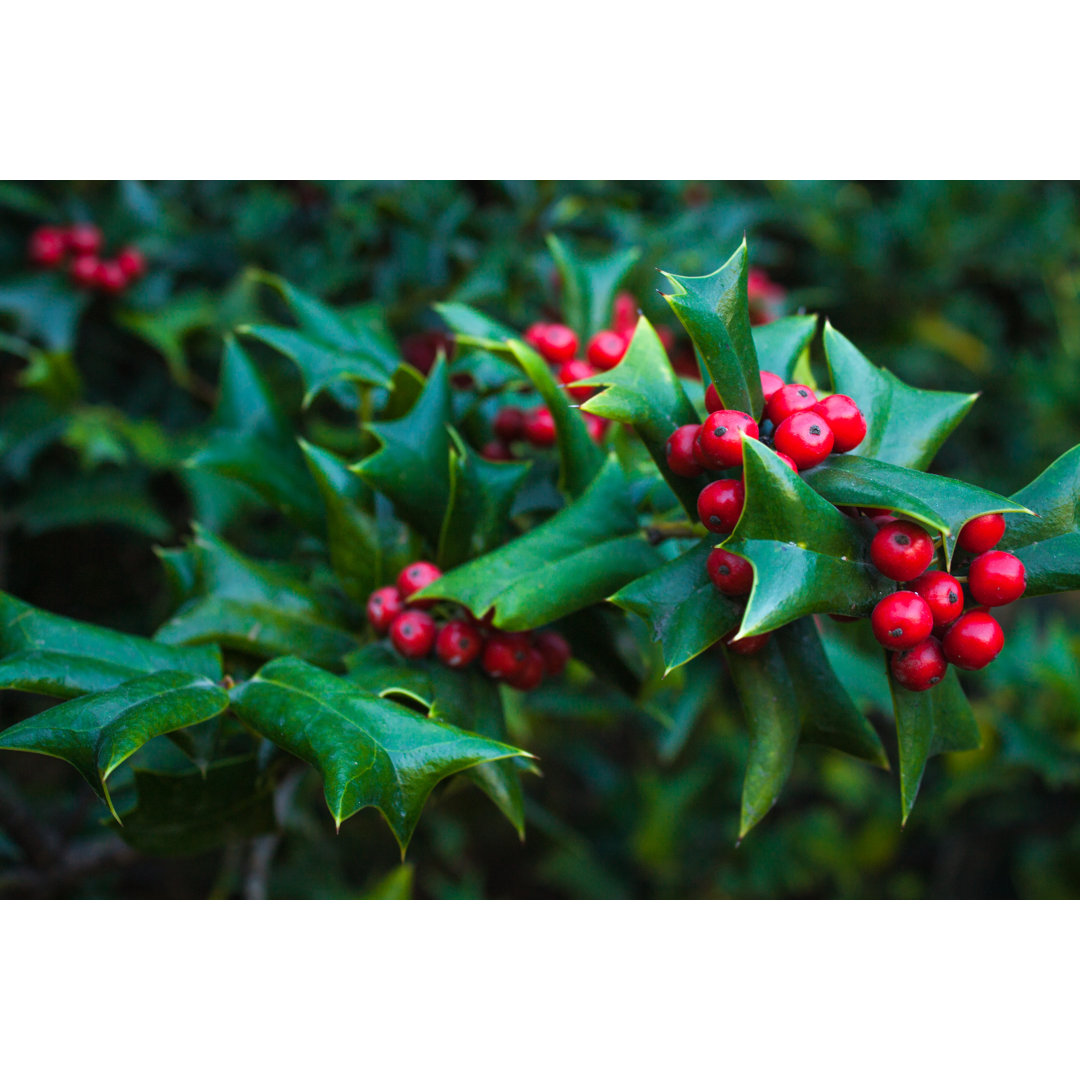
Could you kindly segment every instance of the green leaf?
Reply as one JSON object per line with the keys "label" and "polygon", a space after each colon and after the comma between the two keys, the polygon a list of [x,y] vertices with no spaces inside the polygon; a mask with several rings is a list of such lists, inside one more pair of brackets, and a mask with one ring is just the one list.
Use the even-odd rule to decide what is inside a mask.
{"label": "green leaf", "polygon": [[655,567],[660,557],[641,536],[635,509],[623,472],[611,458],[582,497],[525,535],[484,556],[451,571],[416,595],[425,598],[454,600],[479,616],[494,608],[494,625],[509,630],[523,630],[537,627],[607,598],[623,585]]}
{"label": "green leaf", "polygon": [[384,817],[404,852],[430,791],[443,778],[483,762],[528,755],[516,748],[425,718],[400,705],[360,691],[356,685],[290,656],[271,662],[233,693],[233,704],[240,717],[257,732],[316,768],[322,777],[327,804],[338,825],[364,807],[375,806]]}
{"label": "green leaf", "polygon": [[134,782],[137,801],[135,808],[126,814],[118,835],[130,846],[146,854],[166,858],[186,857],[222,847],[226,844],[274,832],[277,828],[273,802],[273,789],[266,776],[258,771],[255,758],[246,757],[213,763],[203,772],[195,770],[173,773],[134,769]]}
{"label": "green leaf", "polygon": [[835,391],[850,396],[857,404],[867,419],[868,433],[860,445],[850,453],[915,469],[926,469],[941,446],[974,404],[978,395],[922,390],[907,385],[890,372],[874,365],[843,336],[827,322],[824,333],[825,352]]}
{"label": "green leaf", "polygon": [[664,272],[664,276],[675,286],[676,293],[664,296],[688,332],[709,375],[726,407],[760,417],[764,405],[755,346],[750,324],[747,289],[748,259],[745,239],[739,248],[719,270],[705,277],[682,277]]}
{"label": "green leaf", "polygon": [[301,440],[300,445],[324,502],[331,564],[347,595],[362,603],[382,581],[382,556],[376,524],[372,517],[360,508],[359,501],[365,490],[364,485],[344,461],[331,453]]}
{"label": "green leaf", "polygon": [[893,588],[867,561],[865,538],[853,521],[825,500],[759,441],[743,438],[746,504],[735,530],[722,547],[749,560],[754,568],[754,581],[738,637],[743,637],[773,630],[801,616],[816,613],[868,615],[876,602]]}
{"label": "green leaf", "polygon": [[739,624],[742,614],[741,607],[717,591],[706,571],[706,560],[714,545],[712,538],[706,538],[684,553],[625,586],[611,597],[611,602],[644,618],[652,630],[653,640],[660,642],[665,662],[665,675],[698,655]]}
{"label": "green leaf", "polygon": [[800,733],[799,709],[793,707],[797,693],[776,640],[770,640],[761,651],[748,656],[727,652],[728,665],[750,730],[750,745],[742,792],[739,838],[743,838],[768,812],[776,802],[791,770]]}
{"label": "green leaf", "polygon": [[365,891],[360,898],[366,900],[409,900],[413,899],[414,868],[410,863],[395,868],[382,877],[372,886]]}
{"label": "green leaf", "polygon": [[950,668],[944,679],[929,690],[916,692],[903,689],[889,673],[898,736],[902,821],[905,825],[914,804],[929,757],[943,752],[977,749],[980,745],[980,737],[970,705],[965,696],[954,668]]}
{"label": "green leaf", "polygon": [[800,359],[812,340],[817,326],[817,315],[796,315],[778,319],[752,329],[752,335],[760,369],[771,372],[783,378],[785,382],[802,381],[795,376]]}
{"label": "green leaf", "polygon": [[151,738],[211,719],[229,706],[228,695],[215,683],[204,677],[166,670],[124,683],[116,687],[56,706],[0,732],[0,748],[38,753],[64,760],[74,766],[100,796],[104,798],[115,815],[106,785],[109,775]]}
{"label": "green leaf", "polygon": [[0,312],[11,312],[16,318],[16,328],[19,335],[41,339],[47,350],[55,352],[70,352],[74,347],[79,320],[90,299],[84,292],[73,289],[63,275],[38,273],[31,276],[15,280],[0,288]]}
{"label": "green leaf", "polygon": [[656,332],[647,319],[641,316],[626,355],[616,367],[575,384],[607,387],[583,405],[585,411],[614,421],[633,425],[665,479],[693,518],[697,517],[696,504],[700,483],[673,474],[667,464],[666,443],[671,434],[678,426],[697,423],[698,418]]}
{"label": "green leaf", "polygon": [[451,568],[469,558],[484,554],[503,539],[509,526],[511,509],[518,491],[531,467],[531,462],[491,462],[475,453],[454,432],[451,451],[450,474],[450,499],[440,536],[437,561],[441,568]]}
{"label": "green leaf", "polygon": [[462,304],[436,304],[436,309],[455,332],[463,345],[481,348],[510,359],[533,383],[553,417],[557,434],[556,448],[560,463],[560,487],[573,497],[579,496],[590,484],[603,462],[604,454],[590,436],[581,415],[581,410],[572,406],[564,391],[555,381],[550,368],[540,355],[516,338],[515,333]]}
{"label": "green leaf", "polygon": [[237,329],[238,334],[258,340],[286,356],[295,363],[301,374],[305,389],[303,405],[307,407],[321,391],[329,389],[344,381],[371,386],[390,387],[391,374],[379,360],[325,344],[300,331],[268,325],[249,325]]}
{"label": "green leaf", "polygon": [[445,362],[441,358],[433,368],[422,393],[409,413],[402,419],[370,423],[368,428],[379,440],[381,448],[351,468],[368,484],[391,500],[401,517],[419,530],[433,545],[437,544],[450,499],[450,386]]}
{"label": "green leaf", "polygon": [[165,359],[170,375],[179,386],[189,388],[193,381],[186,353],[186,338],[197,330],[214,326],[217,321],[217,307],[209,292],[198,291],[181,294],[163,305],[156,305],[151,313],[127,311],[114,316],[119,324],[160,352]]}
{"label": "green leaf", "polygon": [[1009,517],[1007,529],[1000,547],[1013,552],[1024,563],[1027,577],[1026,596],[1033,596],[1080,588],[1080,445],[1063,454],[1027,486],[1014,495],[1013,499],[1029,507],[1038,517]]}
{"label": "green leaf", "polygon": [[5,593],[0,593],[0,678],[0,686],[67,698],[109,688],[140,674],[165,670],[190,672],[213,679],[222,678],[221,652],[214,646],[178,648],[44,612]]}
{"label": "green leaf", "polygon": [[577,334],[583,346],[595,334],[609,325],[616,294],[620,284],[634,265],[640,253],[637,248],[623,250],[598,258],[585,258],[575,251],[569,242],[549,234],[547,242],[559,272],[563,288],[563,308],[566,321]]}
{"label": "green leaf", "polygon": [[293,653],[332,667],[356,644],[350,632],[326,619],[318,596],[299,579],[245,557],[214,535],[197,528],[193,546],[198,558],[200,586],[205,594],[186,603],[157,631],[156,641],[174,644],[195,644],[210,641],[261,658]]}
{"label": "green leaf", "polygon": [[801,474],[808,485],[831,502],[838,505],[879,508],[899,512],[925,525],[929,530],[942,532],[945,540],[947,561],[951,562],[960,530],[967,521],[984,514],[1001,513],[1027,513],[1025,507],[1000,495],[948,477],[905,468],[871,458],[846,454],[829,456],[822,465]]}

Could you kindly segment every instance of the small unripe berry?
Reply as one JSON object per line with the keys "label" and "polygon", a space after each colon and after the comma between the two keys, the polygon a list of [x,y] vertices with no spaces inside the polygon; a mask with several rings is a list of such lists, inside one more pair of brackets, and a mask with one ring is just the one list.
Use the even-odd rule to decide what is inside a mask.
{"label": "small unripe berry", "polygon": [[102,245],[102,232],[97,226],[89,223],[80,223],[71,226],[67,231],[67,247],[74,253],[78,255],[92,255],[98,253]]}
{"label": "small unripe berry", "polygon": [[70,264],[69,273],[74,284],[82,288],[94,288],[97,283],[101,263],[95,254],[77,255]]}
{"label": "small unripe berry", "polygon": [[446,623],[438,632],[435,647],[437,658],[448,667],[457,668],[468,666],[479,656],[483,646],[483,639],[477,628],[468,621],[457,619]]}
{"label": "small unripe berry", "polygon": [[609,330],[599,331],[590,341],[586,353],[588,361],[599,370],[610,370],[619,364],[626,354],[628,347],[628,341],[622,334]]}
{"label": "small unripe berry", "polygon": [[749,437],[757,439],[759,435],[758,424],[747,414],[733,410],[720,410],[709,415],[703,423],[697,436],[699,456],[712,468],[721,469],[741,465],[743,458],[742,437],[744,433]]}
{"label": "small unripe berry", "polygon": [[1023,562],[1010,552],[989,551],[980,555],[972,562],[968,572],[968,589],[975,602],[989,607],[1000,606],[1013,602],[1022,595],[1026,587],[1026,572]]}
{"label": "small unripe berry", "polygon": [[569,384],[588,378],[596,373],[592,365],[582,360],[569,360],[561,366],[558,373],[559,382],[564,386],[568,395],[575,401],[582,402],[587,400],[596,394],[598,388],[593,386],[579,387],[573,387]]}
{"label": "small unripe berry", "polygon": [[964,605],[964,595],[960,582],[950,574],[939,570],[932,570],[925,573],[912,583],[912,587],[927,603],[932,613],[935,629],[940,630],[947,626],[962,614]]}
{"label": "small unripe berry", "polygon": [[501,408],[497,413],[493,422],[493,430],[496,437],[504,443],[516,441],[522,437],[525,418],[524,410],[516,407],[510,406]]}
{"label": "small unripe berry", "polygon": [[666,449],[666,457],[669,469],[677,476],[692,478],[698,476],[704,469],[695,456],[695,441],[701,425],[689,424],[678,427],[667,440]]}
{"label": "small unripe berry", "polygon": [[821,463],[833,449],[834,435],[830,426],[824,418],[810,410],[791,414],[778,425],[774,438],[774,445],[777,451],[790,457],[800,469],[807,469]]}
{"label": "small unripe berry", "polygon": [[843,453],[855,449],[865,438],[867,431],[866,419],[852,398],[842,394],[832,394],[820,400],[813,406],[813,410],[827,420],[835,436],[834,449],[836,453]]}
{"label": "small unripe berry", "polygon": [[527,646],[524,661],[516,671],[506,677],[507,684],[520,691],[530,691],[537,688],[542,682],[545,672],[545,660],[543,655],[535,646]]}
{"label": "small unripe berry", "polygon": [[557,364],[574,358],[578,348],[578,339],[573,330],[566,326],[559,324],[546,324],[536,333],[534,343],[536,348],[550,363]]}
{"label": "small unripe berry", "polygon": [[765,647],[771,635],[771,631],[756,635],[751,635],[735,642],[731,639],[737,634],[737,627],[721,639],[725,647],[730,651],[739,655],[753,655]]}
{"label": "small unripe berry", "polygon": [[533,644],[544,658],[545,670],[548,676],[555,677],[562,674],[571,657],[571,647],[565,638],[556,631],[547,630],[536,634]]}
{"label": "small unripe berry", "polygon": [[129,281],[144,275],[146,268],[146,261],[142,251],[133,246],[127,246],[117,254],[116,261]]}
{"label": "small unripe berry", "polygon": [[403,599],[409,603],[419,607],[429,607],[433,601],[413,601],[412,596],[442,576],[441,572],[438,567],[429,562],[419,561],[406,566],[399,574],[397,580],[397,587]]}
{"label": "small unripe berry", "polygon": [[813,390],[803,384],[787,384],[774,392],[770,397],[764,415],[774,424],[778,426],[789,416],[794,413],[811,409],[817,402],[817,398]]}
{"label": "small unripe berry", "polygon": [[523,426],[523,436],[530,444],[540,447],[551,447],[557,442],[557,431],[554,419],[548,407],[541,406],[534,409],[526,414]]}
{"label": "small unripe berry", "polygon": [[41,226],[31,234],[28,245],[28,255],[32,262],[39,266],[46,267],[54,266],[60,263],[64,257],[67,247],[66,233],[62,229],[52,226]]}
{"label": "small unripe berry", "polygon": [[987,514],[973,519],[966,523],[961,530],[957,539],[958,546],[966,551],[977,555],[989,551],[999,543],[1004,534],[1006,525],[1004,515],[1000,514]]}
{"label": "small unripe berry", "polygon": [[942,644],[946,659],[955,666],[968,670],[979,670],[991,662],[1000,652],[1004,643],[1004,636],[999,624],[989,613],[982,611],[973,611],[959,617],[945,633]]}
{"label": "small unripe berry", "polygon": [[911,691],[924,691],[934,686],[945,676],[948,665],[941,646],[935,638],[931,637],[909,650],[892,655],[890,663],[893,676],[900,685]]}
{"label": "small unripe berry", "polygon": [[523,634],[495,633],[489,638],[484,647],[480,664],[488,676],[495,679],[507,679],[518,674],[526,662],[530,648],[527,635]]}
{"label": "small unripe berry", "polygon": [[709,554],[706,565],[707,572],[715,587],[722,593],[729,596],[747,595],[753,586],[753,567],[747,560],[731,552],[716,548]]}
{"label": "small unripe berry", "polygon": [[735,479],[720,479],[709,484],[700,492],[697,502],[697,508],[700,519],[710,532],[719,533],[730,533],[735,527],[743,508],[745,497],[745,487],[743,481]]}
{"label": "small unripe berry", "polygon": [[390,639],[394,647],[401,655],[414,659],[421,658],[429,654],[434,644],[436,635],[436,625],[432,617],[424,611],[410,609],[402,612],[396,616],[390,627]]}
{"label": "small unripe berry", "polygon": [[897,651],[910,649],[929,637],[933,629],[933,617],[930,607],[922,597],[911,591],[899,591],[883,598],[875,607],[871,615],[871,626],[875,637],[881,645],[887,649]]}
{"label": "small unripe berry", "polygon": [[934,554],[933,543],[928,533],[918,525],[904,521],[893,521],[882,526],[873,538],[870,548],[870,556],[875,567],[884,575],[894,581],[903,582],[911,581],[922,575],[930,565]]}
{"label": "small unripe berry", "polygon": [[396,586],[390,585],[375,590],[369,597],[366,607],[366,616],[371,626],[379,633],[387,632],[395,618],[404,610],[404,602]]}

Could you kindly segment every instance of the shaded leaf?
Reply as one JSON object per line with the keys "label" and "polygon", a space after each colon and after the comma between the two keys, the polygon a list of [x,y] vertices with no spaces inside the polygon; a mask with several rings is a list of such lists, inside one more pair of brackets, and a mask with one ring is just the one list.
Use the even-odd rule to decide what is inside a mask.
{"label": "shaded leaf", "polygon": [[760,369],[771,372],[783,378],[785,382],[802,381],[796,377],[796,370],[805,349],[809,346],[817,327],[817,315],[795,315],[778,319],[752,328],[752,335]]}
{"label": "shaded leaf", "polygon": [[579,254],[569,242],[554,235],[548,235],[547,242],[559,272],[563,289],[562,303],[566,321],[578,335],[583,347],[592,336],[609,325],[616,294],[620,284],[637,260],[640,251],[636,248],[619,251],[597,258],[587,258]]}

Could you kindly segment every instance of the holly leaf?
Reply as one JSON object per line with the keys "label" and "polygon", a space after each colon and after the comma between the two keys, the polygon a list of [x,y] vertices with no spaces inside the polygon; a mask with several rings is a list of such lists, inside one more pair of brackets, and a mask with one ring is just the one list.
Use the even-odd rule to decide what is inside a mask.
{"label": "holly leaf", "polygon": [[667,439],[678,426],[698,423],[698,418],[656,332],[642,315],[624,359],[614,368],[578,382],[575,386],[604,386],[604,390],[583,404],[584,411],[618,422],[632,425],[665,479],[692,517],[696,517],[696,502],[700,486],[698,482],[676,475],[669,469],[666,454]]}
{"label": "holly leaf", "polygon": [[512,631],[535,628],[607,598],[627,582],[653,569],[660,557],[641,536],[636,511],[624,476],[616,460],[610,459],[580,498],[523,536],[442,576],[415,596],[420,598],[453,600],[479,616],[493,609],[495,626]]}
{"label": "holly leaf", "polygon": [[748,263],[746,239],[723,266],[711,275],[700,277],[682,277],[664,272],[664,276],[674,285],[676,291],[665,298],[687,330],[708,373],[726,407],[745,412],[755,417],[761,416],[764,404],[760,382],[758,362],[750,321],[747,288]]}
{"label": "holly leaf", "polygon": [[773,630],[804,615],[815,613],[866,615],[893,587],[869,564],[863,535],[852,521],[823,498],[758,440],[743,438],[746,498],[743,512],[732,535],[720,546],[750,561],[754,568],[754,581],[737,638]]}
{"label": "holly leaf", "polygon": [[382,554],[375,520],[360,507],[360,500],[366,489],[361,481],[343,460],[328,451],[300,440],[300,446],[324,502],[331,565],[344,590],[352,599],[363,602],[382,580]]}
{"label": "holly leaf", "polygon": [[875,366],[846,338],[826,322],[824,336],[826,357],[835,392],[851,396],[867,419],[868,431],[862,443],[849,453],[915,469],[926,469],[941,446],[970,410],[979,395],[921,390],[910,386],[885,369]]}
{"label": "holly leaf", "polygon": [[298,578],[245,557],[217,537],[197,527],[193,547],[198,557],[199,581],[203,595],[187,602],[158,630],[154,640],[172,644],[195,644],[212,641],[250,655],[267,658],[292,652],[328,666],[340,663],[341,658],[355,643],[348,631],[325,618],[318,596]]}
{"label": "holly leaf", "polygon": [[233,703],[240,718],[261,735],[315,767],[322,777],[327,804],[338,826],[362,808],[373,806],[382,814],[404,853],[428,795],[438,782],[448,776],[484,762],[529,755],[517,748],[428,719],[401,705],[359,690],[355,684],[288,656],[265,665],[251,680],[234,690]]}
{"label": "holly leaf", "polygon": [[595,476],[604,460],[603,452],[590,436],[581,415],[581,410],[572,406],[563,389],[556,383],[549,366],[539,354],[519,340],[514,332],[465,305],[453,303],[436,305],[436,309],[455,333],[461,345],[483,349],[510,360],[524,373],[538,391],[555,422],[557,439],[556,446],[560,464],[560,487],[573,497],[580,496]]}
{"label": "holly leaf", "polygon": [[0,749],[28,751],[62,759],[74,766],[117,817],[107,787],[108,776],[151,738],[206,721],[228,708],[228,695],[215,683],[205,677],[172,671],[166,671],[125,682],[119,686],[63,703],[12,726],[0,734]]}
{"label": "holly leaf", "polygon": [[717,591],[706,571],[706,560],[714,545],[712,538],[705,538],[687,551],[626,585],[609,599],[613,603],[644,618],[652,631],[652,640],[660,642],[665,664],[664,676],[701,653],[738,625],[742,615],[741,607]]}
{"label": "holly leaf", "polygon": [[183,671],[219,680],[223,672],[220,650],[213,646],[175,647],[47,613],[0,591],[0,686],[65,698],[107,689],[141,674],[164,670]]}
{"label": "holly leaf", "polygon": [[1026,596],[1033,596],[1080,588],[1080,445],[1063,454],[1032,482],[1012,497],[1029,508],[1038,516],[1030,517],[1013,516],[1007,519],[1007,529],[1000,547],[1014,553],[1024,564],[1027,577]]}
{"label": "holly leaf", "polygon": [[516,496],[531,466],[531,462],[492,462],[475,453],[453,432],[452,437],[450,467],[450,498],[440,535],[437,560],[440,567],[450,568],[468,559],[485,553],[503,539],[509,526],[511,510]]}
{"label": "holly leaf", "polygon": [[914,692],[902,688],[889,673],[898,736],[902,822],[906,824],[920,787],[928,757],[944,752],[978,749],[981,741],[971,707],[965,696],[954,668],[950,667],[944,679],[929,690]]}
{"label": "holly leaf", "polygon": [[423,391],[408,414],[400,419],[369,423],[368,428],[379,440],[381,448],[351,468],[369,485],[389,498],[402,518],[418,529],[433,545],[437,544],[450,499],[450,388],[445,361],[440,358],[432,369]]}
{"label": "holly leaf", "polygon": [[618,287],[636,262],[641,251],[635,247],[597,258],[584,258],[568,242],[554,235],[548,235],[547,244],[559,271],[563,293],[562,299],[564,315],[568,324],[574,329],[583,345],[595,334],[609,325]]}
{"label": "holly leaf", "polygon": [[802,381],[796,377],[796,370],[805,351],[809,346],[817,327],[817,315],[795,315],[781,318],[752,328],[752,335],[760,369],[780,376],[785,382]]}
{"label": "holly leaf", "polygon": [[152,312],[124,311],[114,316],[119,324],[162,354],[172,378],[180,387],[189,388],[193,382],[185,347],[186,339],[196,331],[216,325],[218,308],[209,293],[201,290],[183,293],[162,305],[156,305]]}
{"label": "holly leaf", "polygon": [[46,349],[53,352],[70,352],[74,346],[79,319],[89,303],[86,293],[72,288],[63,275],[40,273],[11,282],[0,289],[0,312],[8,312],[15,316],[17,332],[23,336],[31,336],[42,341]]}
{"label": "holly leaf", "polygon": [[951,562],[960,530],[966,522],[980,515],[998,513],[1031,514],[1024,506],[997,494],[945,476],[927,473],[852,454],[829,456],[823,464],[802,474],[807,484],[835,505],[869,507],[899,512],[942,534],[944,539],[947,562]]}

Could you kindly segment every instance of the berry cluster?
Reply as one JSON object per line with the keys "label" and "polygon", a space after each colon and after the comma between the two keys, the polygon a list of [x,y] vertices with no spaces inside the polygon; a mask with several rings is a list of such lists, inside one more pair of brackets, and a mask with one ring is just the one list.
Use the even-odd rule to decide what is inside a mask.
{"label": "berry cluster", "polygon": [[968,594],[976,606],[965,611],[965,594],[961,579],[931,566],[935,558],[935,545],[929,534],[917,524],[878,513],[874,519],[879,526],[870,546],[871,561],[886,578],[910,586],[881,599],[870,616],[874,636],[892,655],[890,663],[895,680],[909,690],[927,690],[943,678],[949,663],[968,671],[984,668],[1000,653],[1004,643],[1003,630],[987,609],[1012,603],[1022,595],[1027,584],[1023,561],[1008,552],[993,550],[1004,535],[1005,521],[1001,514],[984,515],[967,523],[958,535],[957,546],[972,556],[966,579]]}
{"label": "berry cluster", "polygon": [[748,298],[750,321],[752,325],[763,325],[773,321],[782,315],[786,293],[784,287],[772,281],[767,272],[759,268],[751,268],[748,273]]}
{"label": "berry cluster", "polygon": [[368,621],[378,634],[387,634],[397,652],[410,659],[421,659],[434,652],[439,661],[450,668],[465,668],[478,661],[485,674],[523,692],[536,689],[546,676],[559,676],[571,657],[570,646],[562,635],[550,630],[531,633],[510,633],[493,630],[487,623],[464,612],[440,624],[430,612],[435,601],[412,600],[414,594],[442,576],[439,568],[430,562],[417,562],[405,567],[398,576],[396,583],[376,589],[368,599],[366,610]]}
{"label": "berry cluster", "polygon": [[37,266],[44,268],[56,268],[66,264],[71,280],[80,288],[96,290],[113,295],[121,293],[146,271],[146,261],[141,251],[133,246],[124,247],[111,260],[101,257],[104,240],[101,229],[91,223],[78,223],[68,227],[52,226],[41,226],[32,233],[28,245],[28,257]]}

